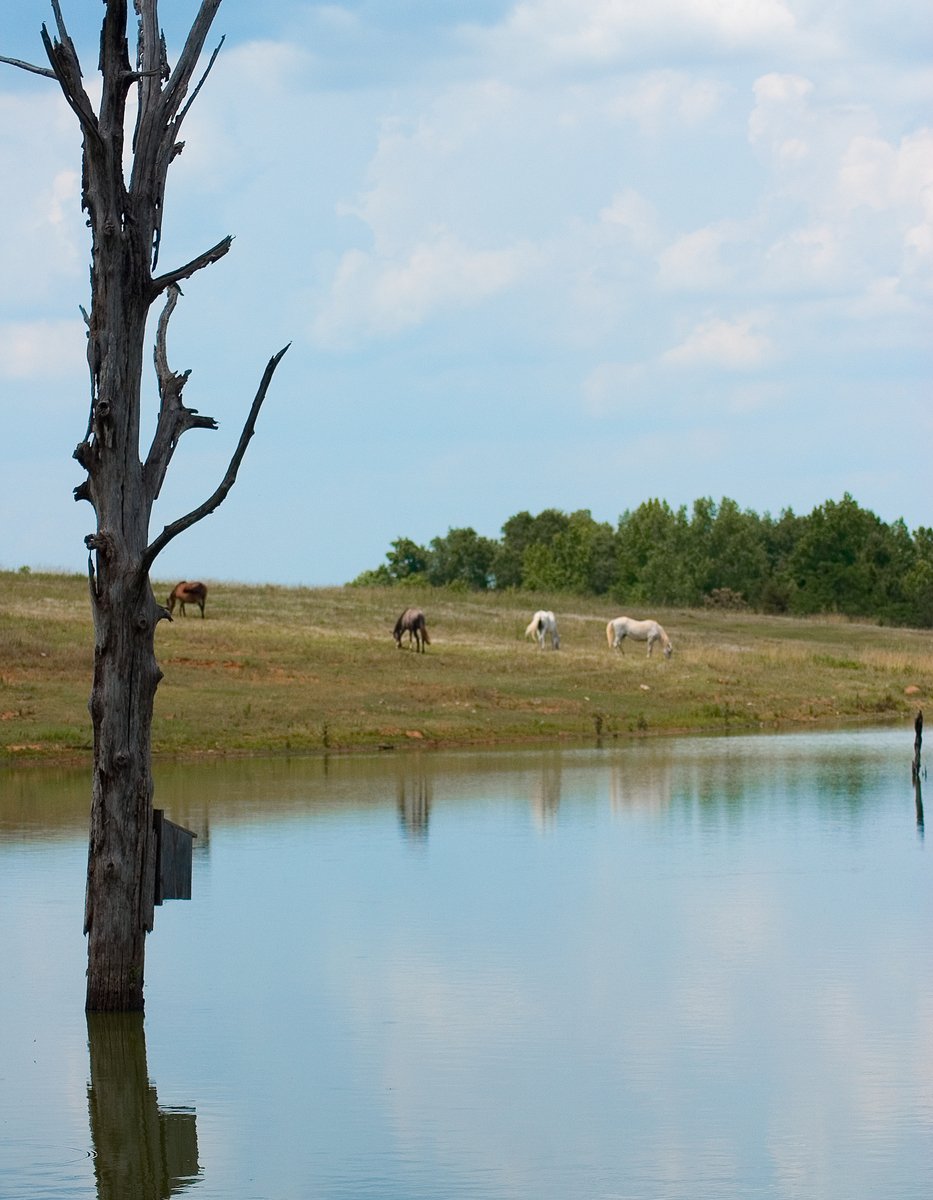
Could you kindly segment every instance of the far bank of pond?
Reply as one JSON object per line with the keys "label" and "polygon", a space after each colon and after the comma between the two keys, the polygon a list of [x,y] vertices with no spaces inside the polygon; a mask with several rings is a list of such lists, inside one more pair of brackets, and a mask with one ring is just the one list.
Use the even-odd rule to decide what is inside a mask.
{"label": "far bank of pond", "polygon": [[[618,611],[604,601],[579,597],[467,594],[443,590],[415,596],[402,589],[304,589],[211,583],[204,620],[193,609],[156,630],[156,653],[164,674],[156,699],[152,752],[158,757],[300,753],[610,740],[674,733],[723,732],[901,721],[908,725],[933,690],[933,633],[840,620],[809,620],[710,610],[654,610],[675,644],[671,659],[624,642],[621,652],[608,647],[604,627]],[[84,577],[0,572],[0,763],[90,760],[91,746],[87,701],[92,673],[93,641]],[[399,610],[413,600],[425,608],[431,640],[424,655],[397,649],[390,633]],[[531,612],[543,606],[556,612],[561,635],[560,651],[541,650],[523,635]]]}

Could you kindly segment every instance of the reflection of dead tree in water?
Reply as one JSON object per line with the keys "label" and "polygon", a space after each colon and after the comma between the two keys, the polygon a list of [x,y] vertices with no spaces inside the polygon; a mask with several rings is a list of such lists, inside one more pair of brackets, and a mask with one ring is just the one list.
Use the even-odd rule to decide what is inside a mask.
{"label": "reflection of dead tree in water", "polygon": [[923,720],[922,710],[918,710],[914,725],[915,731],[914,754],[912,765],[912,778],[914,786],[917,826],[920,833],[924,832],[924,814],[923,810],[921,778],[923,773],[921,765],[921,755]]}
{"label": "reflection of dead tree in water", "polygon": [[399,777],[397,787],[397,805],[400,822],[405,834],[415,839],[426,839],[432,798],[432,790],[426,775],[420,771],[417,776],[407,781],[403,776]]}
{"label": "reflection of dead tree in water", "polygon": [[155,1087],[149,1082],[142,1013],[89,1014],[87,1019],[90,1059],[89,1112],[98,1200],[161,1200],[180,1193],[199,1177],[195,1111],[160,1109]]}

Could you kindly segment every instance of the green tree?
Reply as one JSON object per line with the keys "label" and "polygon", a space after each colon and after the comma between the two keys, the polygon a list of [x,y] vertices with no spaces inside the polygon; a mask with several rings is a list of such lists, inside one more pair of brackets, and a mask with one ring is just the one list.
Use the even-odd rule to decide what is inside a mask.
{"label": "green tree", "polygon": [[877,599],[873,586],[874,580],[864,548],[877,540],[881,521],[872,513],[861,508],[846,492],[840,502],[828,501],[811,512],[791,553],[788,565],[796,585],[793,606],[796,611],[804,613],[837,612],[853,615],[873,615]]}
{"label": "green tree", "polygon": [[633,511],[628,511],[620,518],[616,536],[617,558],[613,595],[620,602],[652,603],[665,605],[698,603],[700,599],[689,560],[689,524],[685,506],[674,512],[665,500],[650,499]]}
{"label": "green tree", "polygon": [[564,529],[553,536],[549,543],[538,542],[529,546],[526,550],[523,562],[523,583],[529,590],[565,591],[583,594],[603,594],[609,590],[615,571],[615,537],[610,525],[594,521],[589,510],[580,510],[570,515]]}
{"label": "green tree", "polygon": [[450,529],[445,537],[437,537],[431,540],[426,574],[429,582],[434,586],[457,585],[474,590],[485,590],[490,586],[492,565],[496,548],[494,541],[479,535],[470,527]]}
{"label": "green tree", "polygon": [[717,508],[707,542],[709,573],[705,579],[699,580],[701,592],[705,595],[714,589],[728,589],[743,596],[748,603],[758,607],[769,575],[769,566],[761,519],[749,510],[742,511],[734,500],[723,498]]}
{"label": "green tree", "polygon": [[525,551],[534,540],[535,519],[528,511],[523,511],[509,518],[502,527],[502,537],[496,546],[492,564],[492,571],[496,589],[519,588],[523,581],[523,560]]}
{"label": "green tree", "polygon": [[388,572],[394,581],[402,581],[427,574],[430,556],[427,549],[408,538],[401,537],[391,542],[391,548],[387,555]]}
{"label": "green tree", "polygon": [[770,613],[785,613],[792,609],[796,588],[796,584],[790,564],[793,550],[806,525],[806,518],[796,516],[791,508],[781,510],[780,516],[776,519],[767,512],[761,520],[761,531],[767,562],[766,578],[758,602],[763,610]]}
{"label": "green tree", "polygon": [[546,509],[534,516],[525,510],[509,518],[502,527],[502,540],[497,544],[491,571],[497,588],[534,586],[525,578],[525,556],[530,546],[549,547],[558,536],[566,531],[570,518],[564,513],[556,509]]}
{"label": "green tree", "polygon": [[903,585],[907,607],[906,618],[910,624],[925,628],[933,627],[933,528],[921,527],[915,531],[913,538],[913,563],[904,578]]}
{"label": "green tree", "polygon": [[907,584],[917,558],[917,548],[903,520],[899,519],[889,525],[879,521],[868,533],[861,547],[860,556],[865,566],[867,578],[867,607],[863,611],[887,621],[901,624],[910,623],[912,606]]}
{"label": "green tree", "polygon": [[408,538],[400,537],[392,542],[390,550],[386,555],[386,562],[373,569],[365,571],[351,581],[351,586],[389,586],[400,583],[412,583],[424,579],[427,571],[429,559],[429,551]]}

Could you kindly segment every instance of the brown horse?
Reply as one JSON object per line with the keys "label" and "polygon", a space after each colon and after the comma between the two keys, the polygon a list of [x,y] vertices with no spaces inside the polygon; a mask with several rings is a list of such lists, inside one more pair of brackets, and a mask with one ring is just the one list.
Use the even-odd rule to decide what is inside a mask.
{"label": "brown horse", "polygon": [[393,632],[393,636],[397,643],[398,648],[402,649],[402,635],[407,632],[409,637],[408,645],[411,649],[414,642],[415,650],[423,653],[425,644],[430,644],[430,639],[427,632],[424,612],[420,608],[409,607],[401,614],[397,621]]}
{"label": "brown horse", "polygon": [[181,615],[186,616],[185,603],[196,603],[200,609],[202,618],[204,618],[204,611],[207,592],[207,588],[204,583],[197,581],[181,581],[173,589],[168,598],[167,605],[170,615],[174,612],[176,601],[180,606]]}

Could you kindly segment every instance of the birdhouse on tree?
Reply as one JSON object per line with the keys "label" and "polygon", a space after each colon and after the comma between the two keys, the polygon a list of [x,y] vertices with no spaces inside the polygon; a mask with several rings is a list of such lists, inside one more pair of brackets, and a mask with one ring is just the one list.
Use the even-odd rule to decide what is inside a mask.
{"label": "birdhouse on tree", "polygon": [[193,840],[197,834],[165,818],[162,809],[153,809],[153,824],[156,840],[155,905],[161,905],[165,899],[191,899]]}

